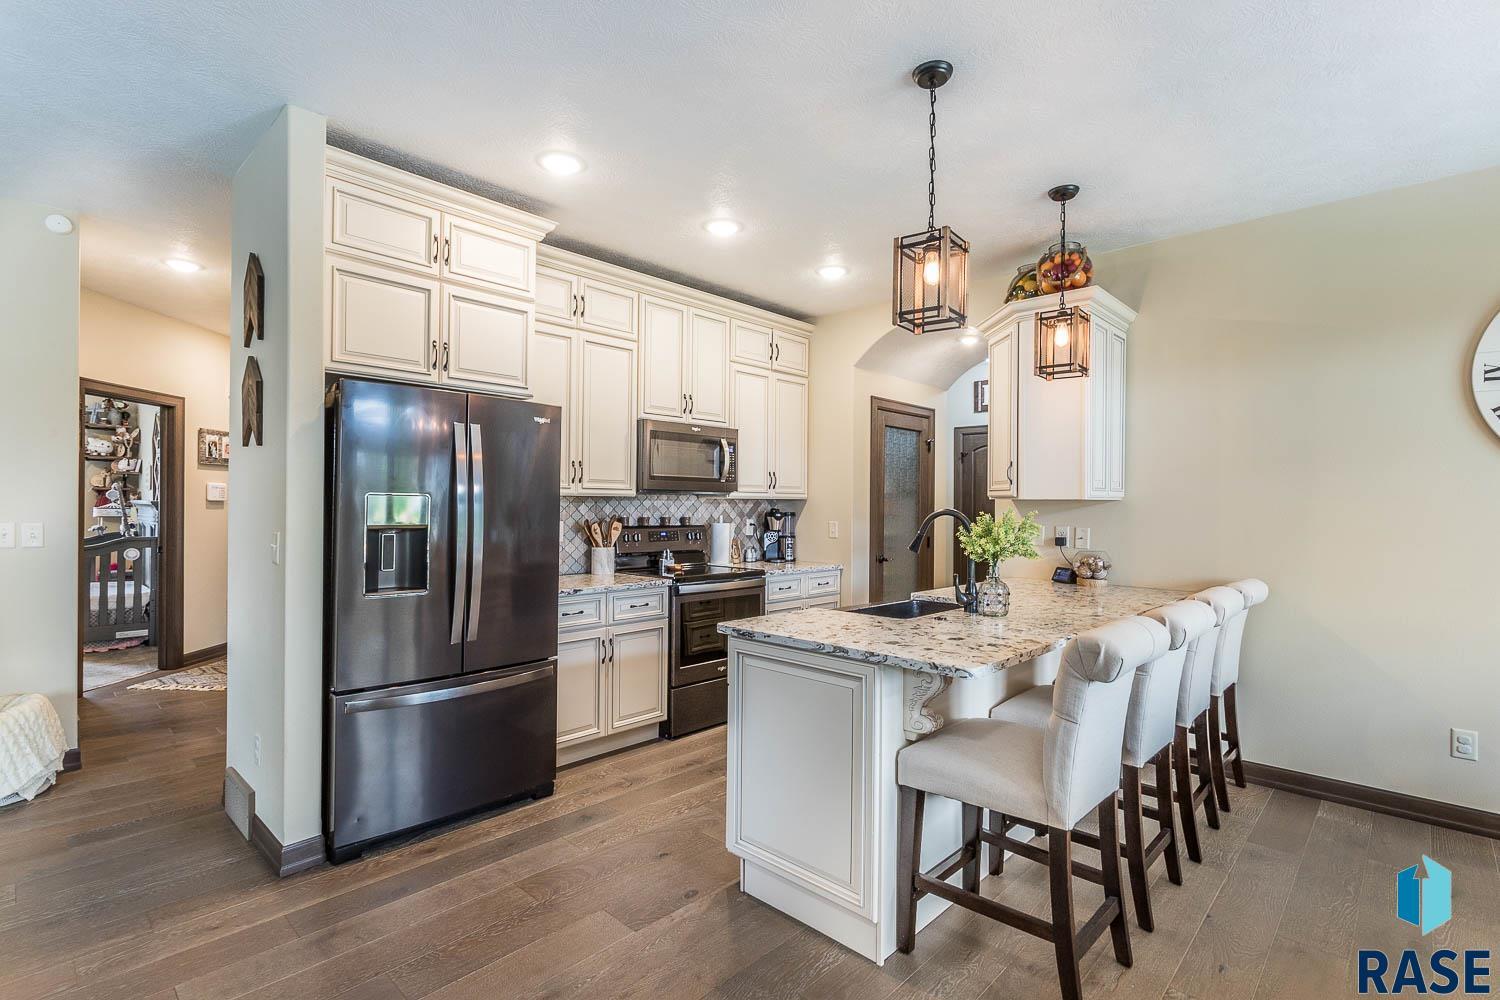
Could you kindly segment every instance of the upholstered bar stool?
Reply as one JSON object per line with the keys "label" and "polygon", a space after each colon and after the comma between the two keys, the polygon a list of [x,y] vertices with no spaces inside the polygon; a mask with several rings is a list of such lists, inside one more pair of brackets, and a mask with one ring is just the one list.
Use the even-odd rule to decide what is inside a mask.
{"label": "upholstered bar stool", "polygon": [[[1154,930],[1147,872],[1158,858],[1164,858],[1170,882],[1181,885],[1182,879],[1171,797],[1170,761],[1182,675],[1189,644],[1214,624],[1213,612],[1201,602],[1186,600],[1162,607],[1159,619],[1167,628],[1168,644],[1162,654],[1136,668],[1127,714],[1121,780],[1124,833],[1123,847],[1139,926],[1148,932]],[[989,717],[1031,725],[1046,725],[1054,686],[1042,684],[996,706]],[[1154,767],[1154,807],[1142,807],[1142,769]],[[989,830],[1003,838],[1012,824],[1008,818],[991,814]],[[1083,831],[1075,831],[1075,841],[1097,849],[1098,839]],[[1000,873],[1003,847],[996,847],[991,856],[991,874]],[[1148,815],[1157,822],[1157,831],[1148,843],[1145,838],[1144,819]]]}
{"label": "upholstered bar stool", "polygon": [[[1179,695],[1172,759],[1177,801],[1185,849],[1191,861],[1202,862],[1202,854],[1196,821],[1196,810],[1201,804],[1209,827],[1217,830],[1220,824],[1214,790],[1212,786],[1208,726],[1213,666],[1218,642],[1225,622],[1243,606],[1238,593],[1228,588],[1215,587],[1194,596],[1193,600],[1208,607],[1213,616],[1213,625],[1189,643]],[[1159,609],[1147,614],[1160,620]],[[1193,746],[1189,742],[1189,733],[1193,735]]]}
{"label": "upholstered bar stool", "polygon": [[[1053,943],[1063,997],[1067,1000],[1081,999],[1080,959],[1108,928],[1117,961],[1129,967],[1132,960],[1121,892],[1115,796],[1119,781],[1124,731],[1134,672],[1143,663],[1160,655],[1169,642],[1166,629],[1150,619],[1126,618],[1082,633],[1065,646],[1048,724],[1041,728],[985,718],[960,720],[902,750],[897,759],[900,811],[897,883],[897,948],[908,953],[914,948],[916,903],[929,893]],[[1050,868],[1051,913],[1049,921],[979,895],[981,809],[1019,818],[1048,833],[1049,845],[1042,859]],[[1080,927],[1074,922],[1072,836],[1077,823],[1092,810],[1098,810],[1105,901]],[[964,842],[960,849],[926,872],[920,870],[923,810],[928,793],[962,802]],[[962,870],[962,888],[945,880]]]}
{"label": "upholstered bar stool", "polygon": [[[1236,786],[1245,787],[1237,717],[1236,693],[1243,633],[1249,609],[1265,600],[1269,592],[1268,586],[1259,579],[1250,578],[1226,585],[1239,594],[1243,602],[1241,610],[1227,617],[1221,630],[1216,648],[1211,683],[1211,699],[1208,723],[1213,783],[1220,810],[1231,811],[1225,770],[1230,767]],[[1194,598],[1202,601],[1209,591],[1205,591]]]}

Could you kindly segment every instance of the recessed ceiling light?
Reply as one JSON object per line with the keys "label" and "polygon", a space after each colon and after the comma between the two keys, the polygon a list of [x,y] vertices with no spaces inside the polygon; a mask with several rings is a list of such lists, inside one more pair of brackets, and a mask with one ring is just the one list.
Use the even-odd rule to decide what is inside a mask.
{"label": "recessed ceiling light", "polygon": [[584,166],[582,160],[574,154],[560,151],[551,151],[538,156],[538,163],[546,171],[556,176],[571,176],[581,172]]}
{"label": "recessed ceiling light", "polygon": [[56,234],[63,235],[70,234],[74,228],[73,222],[65,216],[60,214],[50,214],[44,218],[44,224],[48,230]]}
{"label": "recessed ceiling light", "polygon": [[961,345],[970,346],[978,342],[979,338],[979,331],[974,327],[970,326],[963,329],[961,334],[960,341]]}
{"label": "recessed ceiling light", "polygon": [[704,230],[717,237],[729,237],[738,234],[742,229],[741,223],[729,218],[720,218],[710,220],[704,223]]}
{"label": "recessed ceiling light", "polygon": [[844,278],[847,274],[848,270],[845,266],[837,264],[829,264],[817,268],[817,274],[825,280],[834,281]]}
{"label": "recessed ceiling light", "polygon": [[180,273],[194,273],[202,270],[202,265],[190,260],[179,258],[169,258],[164,260],[164,264],[171,269]]}

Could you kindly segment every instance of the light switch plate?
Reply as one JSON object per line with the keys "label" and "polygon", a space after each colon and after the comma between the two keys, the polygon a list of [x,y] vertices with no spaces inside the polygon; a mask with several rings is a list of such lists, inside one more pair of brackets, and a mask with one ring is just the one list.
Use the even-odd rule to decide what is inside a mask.
{"label": "light switch plate", "polygon": [[281,561],[281,533],[273,530],[271,538],[271,556],[273,565],[280,565]]}
{"label": "light switch plate", "polygon": [[15,547],[15,526],[14,522],[0,522],[0,548],[11,548]]}
{"label": "light switch plate", "polygon": [[1091,548],[1091,529],[1084,527],[1076,527],[1074,533],[1074,542],[1077,548]]}
{"label": "light switch plate", "polygon": [[839,536],[839,522],[835,520],[830,520],[828,523],[828,537],[831,539],[837,539]]}
{"label": "light switch plate", "polygon": [[21,526],[21,546],[28,548],[39,548],[44,546],[44,528],[42,522],[23,522]]}

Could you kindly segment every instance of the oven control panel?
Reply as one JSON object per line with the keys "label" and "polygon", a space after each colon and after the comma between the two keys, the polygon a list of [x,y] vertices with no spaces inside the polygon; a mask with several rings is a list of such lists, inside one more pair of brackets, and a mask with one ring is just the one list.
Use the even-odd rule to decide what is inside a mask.
{"label": "oven control panel", "polygon": [[621,554],[634,554],[655,553],[670,550],[675,552],[701,550],[707,550],[709,531],[706,525],[683,525],[661,526],[626,525],[616,543],[616,550]]}

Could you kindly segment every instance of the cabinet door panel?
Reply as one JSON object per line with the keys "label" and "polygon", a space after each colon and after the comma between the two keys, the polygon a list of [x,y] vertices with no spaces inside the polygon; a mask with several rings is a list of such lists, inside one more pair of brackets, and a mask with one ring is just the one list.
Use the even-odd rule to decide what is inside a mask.
{"label": "cabinet door panel", "polygon": [[757,324],[736,320],[732,324],[732,360],[737,363],[766,368],[771,368],[773,333],[771,329]]}
{"label": "cabinet door panel", "polygon": [[635,408],[634,400],[635,345],[606,337],[586,333],[582,338],[579,368],[580,429],[578,458],[581,464],[581,491],[587,494],[633,494],[635,490]]}
{"label": "cabinet door panel", "polygon": [[773,374],[772,439],[774,444],[771,470],[773,474],[772,493],[778,497],[797,498],[806,496],[807,482],[808,383],[805,379],[784,377]]}
{"label": "cabinet door panel", "polygon": [[558,406],[562,409],[561,423],[562,446],[560,485],[564,493],[576,492],[577,424],[578,405],[575,396],[575,345],[578,335],[572,331],[552,328],[545,324],[537,324],[533,330],[528,354],[529,384],[535,402]]}
{"label": "cabinet door panel", "polygon": [[445,285],[443,291],[445,334],[444,379],[485,386],[526,389],[528,334],[533,321],[530,303]]}
{"label": "cabinet door panel", "polygon": [[444,276],[485,283],[531,295],[533,289],[534,245],[531,241],[496,228],[469,220],[450,216],[445,219],[445,244],[442,264]]}
{"label": "cabinet door panel", "polygon": [[345,181],[333,180],[328,183],[327,208],[330,213],[327,239],[331,246],[433,274],[437,273],[438,239],[440,215],[437,209]]}
{"label": "cabinet door panel", "polygon": [[687,388],[685,361],[688,354],[686,335],[688,312],[687,307],[668,301],[646,296],[642,304],[642,323],[639,362],[641,415],[680,419],[685,416]]}
{"label": "cabinet door panel", "polygon": [[732,423],[738,431],[737,471],[738,475],[738,493],[753,496],[769,496],[770,417],[771,407],[770,374],[762,370],[735,365],[732,369]]}
{"label": "cabinet door panel", "polygon": [[723,316],[694,310],[691,319],[689,353],[691,373],[687,388],[690,395],[688,416],[693,420],[711,423],[729,423],[729,321]]}
{"label": "cabinet door panel", "polygon": [[558,644],[557,675],[557,745],[562,746],[605,735],[608,725],[605,709],[607,698],[603,665],[606,633],[598,631],[584,634],[560,637]]}
{"label": "cabinet door panel", "polygon": [[801,335],[778,330],[774,334],[773,366],[775,370],[791,374],[808,375],[810,370],[810,341]]}
{"label": "cabinet door panel", "polygon": [[635,292],[623,287],[585,277],[579,283],[580,305],[579,325],[583,328],[599,332],[632,337],[636,336],[636,318],[638,297]]}
{"label": "cabinet door panel", "polygon": [[571,274],[537,266],[536,273],[535,304],[537,316],[551,319],[570,326],[576,326],[576,305],[577,279]]}
{"label": "cabinet door panel", "polygon": [[667,627],[664,622],[652,625],[629,628],[616,628],[611,631],[609,655],[609,728],[613,731],[666,719]]}
{"label": "cabinet door panel", "polygon": [[329,362],[435,381],[434,354],[439,341],[439,287],[438,282],[377,265],[329,256],[328,263],[328,291],[330,324]]}
{"label": "cabinet door panel", "polygon": [[990,453],[988,495],[992,498],[1011,498],[1016,496],[1016,482],[1018,478],[1015,419],[1017,364],[1016,334],[1014,328],[992,341],[989,346],[990,400],[988,437]]}

